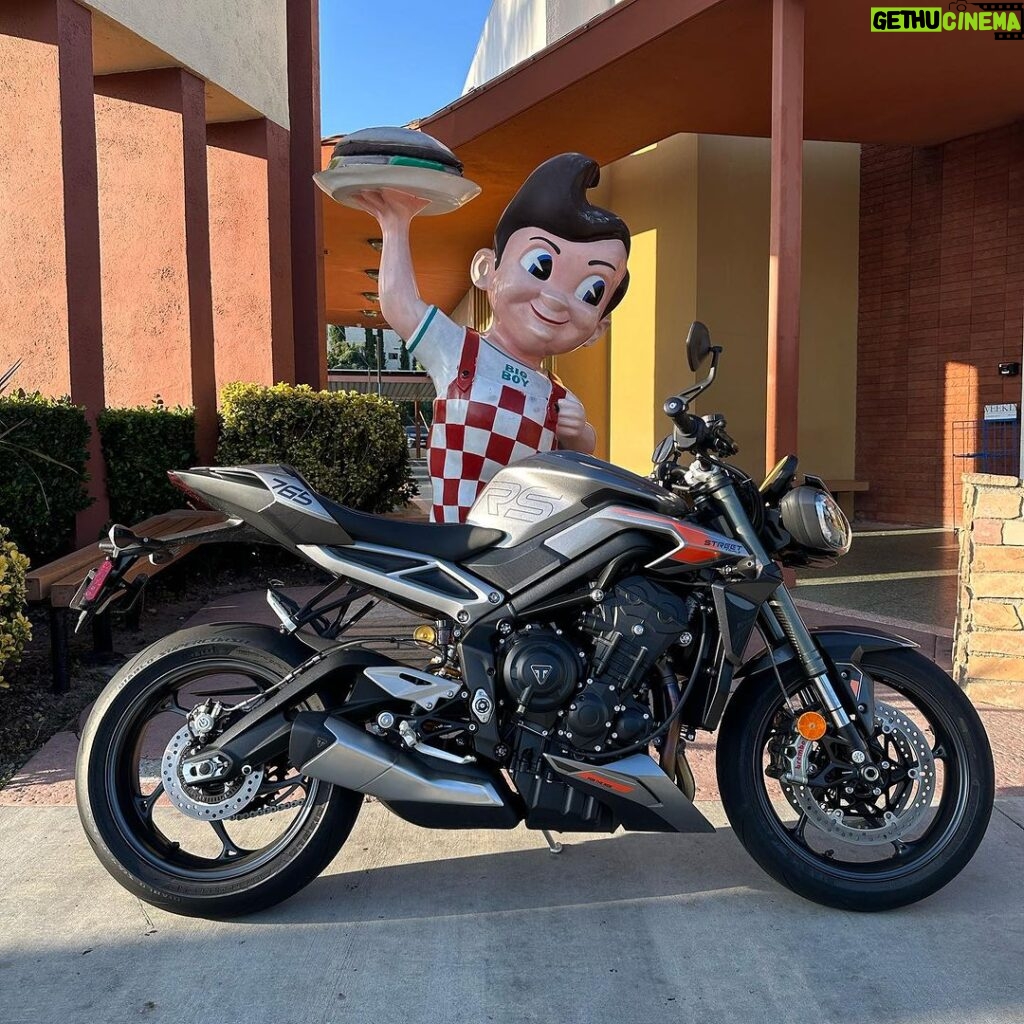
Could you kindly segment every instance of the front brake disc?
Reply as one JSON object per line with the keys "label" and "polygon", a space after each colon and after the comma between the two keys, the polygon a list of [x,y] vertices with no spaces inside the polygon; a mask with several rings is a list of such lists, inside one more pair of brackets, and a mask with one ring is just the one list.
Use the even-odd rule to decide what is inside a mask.
{"label": "front brake disc", "polygon": [[[892,738],[903,764],[915,765],[907,771],[910,782],[893,808],[881,812],[883,825],[873,825],[860,816],[840,809],[823,807],[818,798],[819,789],[793,781],[780,780],[784,795],[796,811],[806,815],[809,823],[826,833],[851,844],[862,845],[880,845],[897,840],[911,832],[929,811],[937,782],[934,757],[926,736],[911,719],[896,708],[879,701],[875,706],[875,730]],[[794,779],[807,779],[815,742],[794,742],[790,776]]]}

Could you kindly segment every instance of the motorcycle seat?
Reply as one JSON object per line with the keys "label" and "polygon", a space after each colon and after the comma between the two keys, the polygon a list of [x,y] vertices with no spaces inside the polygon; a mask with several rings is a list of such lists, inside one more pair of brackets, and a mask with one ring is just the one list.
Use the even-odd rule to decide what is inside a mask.
{"label": "motorcycle seat", "polygon": [[358,512],[318,495],[318,500],[345,532],[355,541],[430,555],[447,562],[460,562],[491,548],[506,537],[503,531],[466,524],[405,522]]}

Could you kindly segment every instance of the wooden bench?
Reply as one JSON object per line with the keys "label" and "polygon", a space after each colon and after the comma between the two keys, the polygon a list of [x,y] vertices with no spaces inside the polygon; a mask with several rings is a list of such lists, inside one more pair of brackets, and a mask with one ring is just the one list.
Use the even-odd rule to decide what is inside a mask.
{"label": "wooden bench", "polygon": [[853,513],[853,495],[858,492],[867,492],[870,488],[868,481],[849,479],[837,479],[833,480],[826,480],[826,485],[839,502],[841,507],[846,515],[851,518]]}
{"label": "wooden bench", "polygon": [[[47,605],[49,617],[54,692],[66,692],[70,683],[69,649],[70,603],[91,569],[98,565],[105,557],[97,542],[82,548],[34,570],[26,576],[26,596],[28,604]],[[222,522],[227,518],[223,513],[212,511],[176,510],[151,517],[132,527],[133,532],[141,536],[159,538]],[[189,553],[196,545],[188,545],[181,548],[173,559],[154,565],[146,558],[140,559],[123,577],[128,584],[143,575],[151,578],[178,559]],[[105,614],[93,619],[94,650],[100,654],[112,652],[109,616]],[[420,498],[388,516],[400,520],[425,521],[428,507]]]}
{"label": "wooden bench", "polygon": [[[70,602],[91,569],[98,565],[105,556],[96,542],[30,572],[26,578],[26,596],[28,603],[48,606],[54,693],[67,691],[70,681],[69,648]],[[137,535],[158,538],[224,521],[226,517],[220,512],[177,510],[148,518],[132,528]],[[140,559],[124,577],[128,583],[143,575],[152,577],[190,551],[194,545],[181,548],[174,559],[154,565],[146,558]],[[111,649],[109,617],[105,614],[94,619],[94,647],[98,653],[109,653]]]}

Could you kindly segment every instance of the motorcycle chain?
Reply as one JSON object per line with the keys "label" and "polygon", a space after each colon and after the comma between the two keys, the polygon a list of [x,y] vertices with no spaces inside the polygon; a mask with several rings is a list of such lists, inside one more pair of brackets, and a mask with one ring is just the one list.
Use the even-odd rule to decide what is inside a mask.
{"label": "motorcycle chain", "polygon": [[302,806],[305,801],[304,799],[299,799],[278,804],[270,805],[247,812],[243,812],[232,816],[227,820],[237,821],[255,818],[277,812]]}

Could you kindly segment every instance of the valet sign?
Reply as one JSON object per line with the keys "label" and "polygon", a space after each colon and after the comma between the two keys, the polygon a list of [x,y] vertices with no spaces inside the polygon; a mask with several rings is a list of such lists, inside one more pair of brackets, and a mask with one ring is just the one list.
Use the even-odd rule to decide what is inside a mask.
{"label": "valet sign", "polygon": [[[1024,35],[1021,28],[1021,23],[1024,16],[1024,3],[989,3],[969,4],[955,1],[946,7],[871,7],[871,32],[906,32],[985,31],[994,33],[996,39],[1021,39]],[[970,11],[969,6],[977,9]]]}

